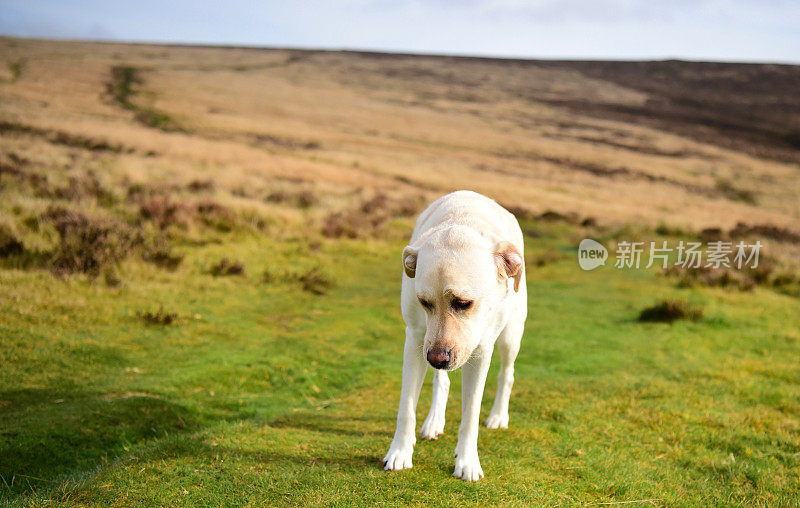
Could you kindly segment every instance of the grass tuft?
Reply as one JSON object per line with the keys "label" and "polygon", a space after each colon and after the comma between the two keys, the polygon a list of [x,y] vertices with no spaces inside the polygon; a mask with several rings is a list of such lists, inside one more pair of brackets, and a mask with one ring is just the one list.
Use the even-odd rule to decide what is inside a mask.
{"label": "grass tuft", "polygon": [[302,209],[306,209],[319,204],[320,200],[316,193],[308,189],[304,189],[296,192],[290,192],[282,190],[272,192],[267,196],[266,201],[273,203],[288,204]]}
{"label": "grass tuft", "polygon": [[566,259],[566,255],[559,251],[553,248],[549,248],[542,251],[538,251],[525,256],[526,267],[530,268],[535,267],[540,268],[560,261]]}
{"label": "grass tuft", "polygon": [[54,197],[70,201],[78,201],[89,196],[95,198],[100,205],[106,207],[110,207],[118,202],[117,196],[110,190],[105,187],[94,172],[90,171],[84,176],[71,176],[66,186],[57,188],[53,192]]}
{"label": "grass tuft", "polygon": [[729,180],[723,179],[718,179],[716,182],[716,190],[726,198],[733,201],[737,201],[749,204],[756,204],[756,194],[752,191],[746,189],[742,189],[735,186]]}
{"label": "grass tuft", "polygon": [[334,286],[334,281],[322,271],[322,269],[318,267],[314,267],[309,270],[298,277],[302,288],[306,291],[314,294],[321,295],[327,293],[329,289]]}
{"label": "grass tuft", "polygon": [[271,134],[258,133],[249,135],[254,145],[259,146],[264,145],[292,150],[315,150],[321,148],[321,143],[315,140],[301,140],[283,136],[279,136]]}
{"label": "grass tuft", "polygon": [[187,184],[187,189],[192,192],[209,192],[215,190],[216,186],[213,180],[207,179],[199,180],[201,179],[195,179]]}
{"label": "grass tuft", "polygon": [[217,276],[234,276],[243,275],[245,270],[244,265],[238,261],[232,261],[227,258],[223,258],[209,269],[209,273],[216,277]]}
{"label": "grass tuft", "polygon": [[201,221],[207,226],[222,232],[228,232],[233,230],[241,224],[235,213],[229,208],[217,202],[209,200],[205,200],[195,204],[195,210]]}
{"label": "grass tuft", "polygon": [[339,212],[335,212],[328,215],[323,222],[322,233],[325,237],[332,238],[356,238],[367,233],[371,228],[369,223],[364,215],[351,213]]}
{"label": "grass tuft", "polygon": [[325,294],[336,285],[335,280],[331,277],[319,266],[315,266],[302,273],[284,272],[278,273],[268,270],[263,271],[262,282],[267,284],[284,283],[298,283],[303,290],[317,295],[321,295]]}
{"label": "grass tuft", "polygon": [[766,238],[785,243],[791,243],[800,244],[800,234],[792,231],[786,228],[770,224],[763,224],[749,225],[740,221],[736,226],[729,231],[730,237],[736,239],[745,238],[762,239]]}
{"label": "grass tuft", "polygon": [[8,67],[12,77],[11,80],[13,82],[17,81],[20,77],[22,73],[27,62],[25,58],[20,58],[8,63]]}
{"label": "grass tuft", "polygon": [[144,241],[142,257],[145,261],[152,263],[162,268],[173,271],[180,265],[184,258],[184,254],[175,254],[167,238],[164,235],[158,234]]}
{"label": "grass tuft", "polygon": [[165,230],[172,226],[188,227],[192,213],[188,206],[181,202],[176,202],[165,196],[150,198],[140,205],[139,210],[139,215],[143,220],[153,222],[160,230]]}
{"label": "grass tuft", "polygon": [[792,296],[800,296],[800,275],[795,267],[777,262],[772,257],[762,256],[759,260],[758,266],[754,268],[748,267],[744,269],[700,267],[688,269],[677,266],[672,266],[661,272],[668,277],[676,279],[679,287],[687,288],[706,287],[716,287],[746,291],[751,291],[757,287],[772,288],[782,293]]}
{"label": "grass tuft", "polygon": [[123,282],[116,268],[112,266],[104,268],[103,274],[105,283],[109,287],[116,287],[120,286]]}
{"label": "grass tuft", "polygon": [[140,316],[145,323],[164,326],[172,325],[178,319],[178,314],[173,312],[164,312],[163,304],[156,312],[149,311],[141,312]]}

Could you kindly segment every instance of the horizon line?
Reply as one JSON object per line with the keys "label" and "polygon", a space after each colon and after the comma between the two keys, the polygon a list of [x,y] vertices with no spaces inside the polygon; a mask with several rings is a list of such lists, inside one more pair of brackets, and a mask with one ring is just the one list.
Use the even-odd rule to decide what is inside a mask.
{"label": "horizon line", "polygon": [[798,66],[800,61],[771,60],[698,59],[675,56],[653,56],[629,58],[610,57],[538,56],[506,55],[455,52],[413,51],[391,48],[326,47],[312,46],[264,45],[227,42],[172,41],[164,40],[149,40],[98,38],[81,38],[50,36],[24,36],[0,33],[0,38],[23,40],[60,42],[159,46],[204,48],[262,50],[289,50],[315,52],[330,52],[420,57],[448,58],[474,60],[503,60],[513,62],[596,62],[660,62],[711,63],[749,65],[775,65]]}

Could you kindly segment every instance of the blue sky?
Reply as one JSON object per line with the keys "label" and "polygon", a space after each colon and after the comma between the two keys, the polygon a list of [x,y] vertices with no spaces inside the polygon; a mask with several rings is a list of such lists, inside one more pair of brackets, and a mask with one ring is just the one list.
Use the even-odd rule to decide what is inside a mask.
{"label": "blue sky", "polygon": [[670,59],[761,61],[800,63],[800,0],[527,0],[351,0],[271,1],[143,0],[119,2],[112,0],[0,0],[0,34],[36,37],[244,45],[358,49],[539,58]]}

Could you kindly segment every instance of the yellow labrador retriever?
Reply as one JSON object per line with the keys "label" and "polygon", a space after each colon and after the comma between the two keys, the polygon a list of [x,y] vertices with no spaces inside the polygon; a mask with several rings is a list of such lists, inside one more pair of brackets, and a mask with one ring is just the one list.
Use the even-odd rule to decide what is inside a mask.
{"label": "yellow labrador retriever", "polygon": [[479,414],[487,373],[495,343],[500,351],[501,367],[495,401],[486,423],[488,428],[507,428],[509,397],[513,382],[514,362],[518,352],[527,312],[522,232],[514,216],[492,200],[474,192],[458,191],[439,198],[419,216],[409,244],[402,253],[404,271],[401,295],[401,308],[406,327],[401,394],[395,434],[384,460],[386,471],[412,468],[412,455],[415,442],[415,410],[426,371],[426,360],[434,369],[432,407],[421,429],[422,438],[435,439],[444,431],[446,403],[450,384],[447,372],[462,367],[462,414],[456,449],[454,476],[469,481],[475,481],[483,477],[477,449]]}

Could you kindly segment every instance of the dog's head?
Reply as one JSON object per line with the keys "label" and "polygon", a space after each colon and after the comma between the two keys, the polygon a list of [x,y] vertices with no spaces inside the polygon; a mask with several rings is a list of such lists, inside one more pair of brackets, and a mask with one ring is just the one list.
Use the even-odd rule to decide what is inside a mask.
{"label": "dog's head", "polygon": [[431,365],[436,369],[455,370],[466,362],[487,332],[493,316],[509,292],[518,290],[523,271],[523,259],[517,248],[507,241],[494,242],[467,227],[455,226],[435,233],[417,248],[408,245],[403,251],[404,274],[413,279],[417,300],[427,315],[427,330],[424,341],[423,354]]}

